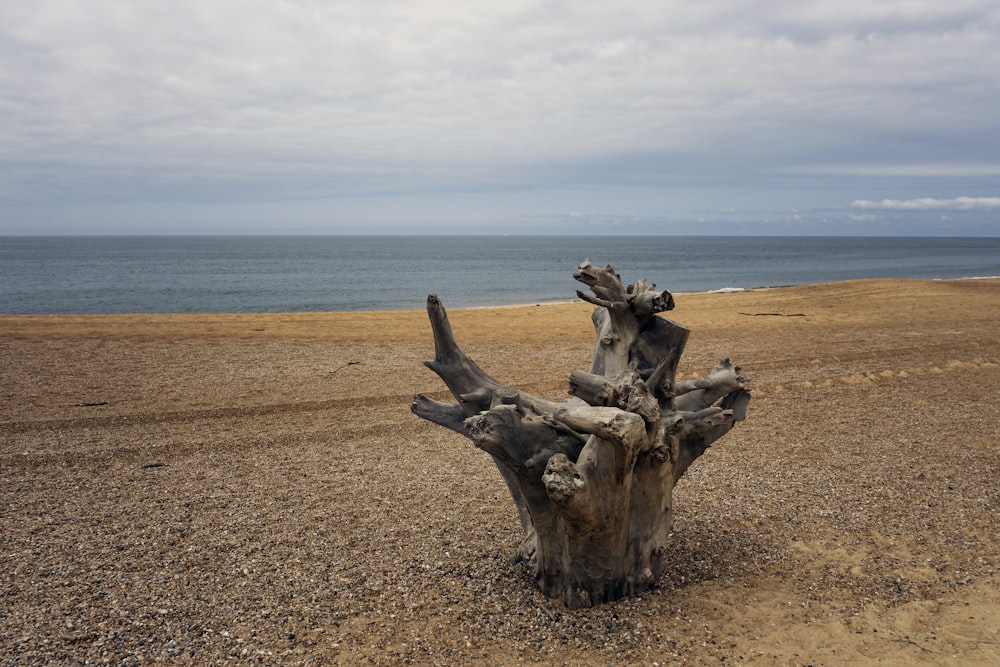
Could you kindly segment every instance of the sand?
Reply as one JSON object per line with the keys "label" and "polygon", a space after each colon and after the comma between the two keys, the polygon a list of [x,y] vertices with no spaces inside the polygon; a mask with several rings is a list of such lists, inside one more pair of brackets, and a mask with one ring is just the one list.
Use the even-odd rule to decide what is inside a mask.
{"label": "sand", "polygon": [[[719,359],[730,355],[753,381],[750,417],[699,460],[677,486],[669,571],[652,593],[595,608],[571,611],[539,595],[512,556],[520,538],[516,512],[490,459],[461,437],[410,415],[409,400],[417,392],[445,398],[443,383],[420,363],[434,355],[424,312],[302,314],[0,317],[0,665],[172,662],[176,664],[543,664],[1000,665],[1000,592],[997,581],[1000,412],[1000,279],[961,281],[863,281],[732,293],[679,295],[671,318],[693,330],[681,367],[683,378],[704,374]],[[587,304],[569,303],[451,311],[456,337],[487,372],[526,391],[560,400],[570,371],[589,366],[592,335]]]}

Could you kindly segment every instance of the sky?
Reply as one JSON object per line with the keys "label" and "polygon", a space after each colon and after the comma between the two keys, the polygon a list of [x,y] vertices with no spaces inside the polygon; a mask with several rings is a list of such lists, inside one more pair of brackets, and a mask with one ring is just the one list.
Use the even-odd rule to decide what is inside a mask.
{"label": "sky", "polygon": [[0,3],[0,234],[329,233],[963,235],[1000,237],[1000,5],[994,0],[735,0],[602,2],[590,1],[299,0],[142,0],[36,0]]}

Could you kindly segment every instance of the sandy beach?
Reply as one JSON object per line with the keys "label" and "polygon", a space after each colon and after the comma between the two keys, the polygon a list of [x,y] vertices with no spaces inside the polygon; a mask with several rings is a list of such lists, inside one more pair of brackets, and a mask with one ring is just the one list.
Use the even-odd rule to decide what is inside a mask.
{"label": "sandy beach", "polygon": [[[727,293],[679,295],[670,318],[693,330],[681,366],[681,378],[702,376],[722,357],[731,357],[751,380],[750,417],[697,461],[675,489],[676,521],[667,574],[651,593],[591,609],[571,611],[539,595],[513,556],[521,527],[506,488],[488,456],[462,437],[412,416],[409,399],[418,392],[445,399],[445,385],[421,363],[434,355],[424,311],[216,315],[0,316],[0,665],[85,664],[471,664],[1000,665],[1000,482],[1000,278],[956,281],[873,280]],[[487,373],[537,395],[561,401],[571,370],[589,367],[593,338],[589,304],[566,303],[449,311],[456,338]]]}

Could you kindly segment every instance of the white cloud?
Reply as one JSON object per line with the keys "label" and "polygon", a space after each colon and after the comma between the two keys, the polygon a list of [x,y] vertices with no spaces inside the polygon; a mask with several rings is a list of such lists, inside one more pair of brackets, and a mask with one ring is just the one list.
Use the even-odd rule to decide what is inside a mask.
{"label": "white cloud", "polygon": [[945,210],[972,211],[995,210],[1000,209],[1000,197],[963,197],[949,199],[921,198],[905,200],[891,199],[884,199],[879,201],[859,200],[852,202],[852,207],[862,209],[913,211]]}
{"label": "white cloud", "polygon": [[905,162],[897,164],[886,164],[875,160],[861,164],[823,164],[820,158],[815,164],[798,167],[796,172],[831,176],[913,178],[975,178],[986,177],[993,178],[1000,177],[1000,163],[994,162],[954,163],[946,161],[934,162]]}

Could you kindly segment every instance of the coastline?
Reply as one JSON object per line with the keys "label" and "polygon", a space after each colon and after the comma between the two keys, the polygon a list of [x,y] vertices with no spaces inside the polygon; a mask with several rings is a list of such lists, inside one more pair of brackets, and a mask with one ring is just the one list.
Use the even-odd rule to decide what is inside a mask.
{"label": "coastline", "polygon": [[201,237],[40,238],[23,242],[7,239],[0,252],[0,313],[109,313],[297,312],[420,309],[428,293],[439,293],[452,308],[565,300],[577,287],[570,274],[585,257],[620,268],[630,277],[643,276],[678,294],[718,289],[810,284],[851,279],[902,277],[928,279],[1000,274],[1000,238],[740,237],[466,237],[335,237],[307,238],[281,237],[220,237],[207,242]]}
{"label": "coastline", "polygon": [[[217,317],[220,321],[259,318],[274,318],[283,319],[362,316],[406,317],[414,313],[424,313],[424,308],[401,308],[397,309],[290,311],[247,311],[94,313],[84,312],[34,313],[0,312],[0,320],[33,322],[40,323],[58,318],[68,318],[75,321],[88,324],[102,321],[113,322],[118,318],[124,321],[146,318],[164,321],[170,319],[206,322]],[[696,291],[670,291],[676,297],[697,297],[703,295],[729,294],[794,289],[806,289],[857,283],[879,283],[938,282],[947,283],[969,281],[1000,281],[1000,276],[989,275],[952,278],[863,278],[813,283],[747,287],[725,287],[716,289]],[[531,308],[546,306],[570,306],[574,304],[583,304],[588,308],[593,307],[578,298],[564,299],[531,300],[517,303],[502,303],[485,305],[448,307],[449,311],[480,311]],[[437,294],[446,302],[447,294]]]}
{"label": "coastline", "polygon": [[[727,355],[752,379],[750,418],[696,464],[678,486],[670,568],[658,590],[592,610],[570,611],[540,597],[510,557],[519,539],[516,512],[489,459],[461,437],[411,417],[408,398],[417,392],[444,398],[446,389],[421,363],[434,355],[424,311],[194,315],[0,315],[0,467],[5,505],[0,511],[3,654],[13,664],[158,658],[190,664],[231,661],[403,664],[644,663],[837,664],[882,661],[892,664],[994,664],[1000,661],[1000,591],[996,577],[997,391],[1000,387],[1000,278],[974,280],[865,280],[717,293],[679,293],[671,318],[692,330],[680,375],[693,378]],[[527,391],[560,401],[570,371],[588,366],[593,338],[589,304],[571,301],[448,310],[457,340],[486,372]]]}

